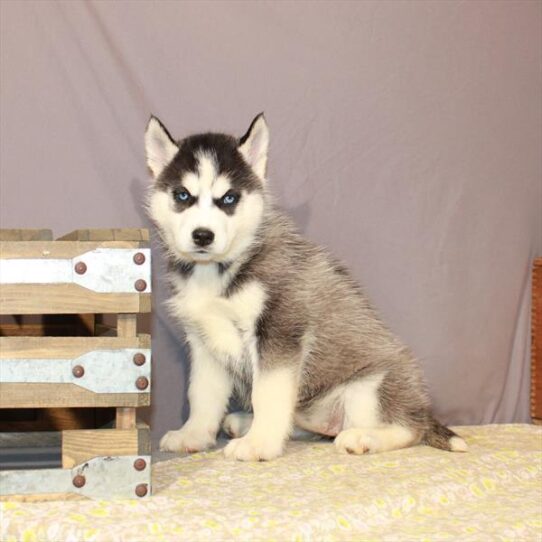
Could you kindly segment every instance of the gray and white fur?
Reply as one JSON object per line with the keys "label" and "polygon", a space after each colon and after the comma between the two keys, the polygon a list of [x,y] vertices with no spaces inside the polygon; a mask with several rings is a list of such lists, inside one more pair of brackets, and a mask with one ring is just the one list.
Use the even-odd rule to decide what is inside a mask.
{"label": "gray and white fur", "polygon": [[[145,136],[147,163],[154,179],[148,201],[148,211],[160,234],[169,262],[169,279],[173,290],[168,307],[185,329],[191,352],[192,365],[189,389],[190,417],[181,429],[168,432],[159,443],[164,451],[199,451],[214,446],[221,425],[233,438],[225,448],[225,456],[241,460],[270,460],[280,455],[294,425],[311,432],[333,437],[338,451],[357,454],[387,451],[423,443],[443,450],[466,451],[466,442],[432,417],[429,399],[419,367],[410,351],[387,329],[350,273],[324,250],[303,238],[289,219],[278,210],[268,192],[266,173],[269,133],[264,116],[259,114],[241,139],[222,134],[201,134],[176,142],[156,117],[150,119]],[[235,393],[248,413],[226,414],[229,400]]]}

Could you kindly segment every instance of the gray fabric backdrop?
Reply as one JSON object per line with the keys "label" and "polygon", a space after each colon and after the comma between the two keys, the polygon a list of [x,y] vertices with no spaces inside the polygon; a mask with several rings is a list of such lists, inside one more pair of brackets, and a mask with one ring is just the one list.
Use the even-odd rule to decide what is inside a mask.
{"label": "gray fabric backdrop", "polygon": [[[150,111],[161,117],[176,136],[209,129],[242,134],[255,114],[264,109],[271,129],[270,177],[275,193],[310,238],[324,244],[349,265],[393,329],[414,349],[423,364],[437,412],[446,423],[528,421],[529,359],[529,268],[533,256],[542,253],[542,122],[541,95],[542,5],[539,1],[413,2],[90,2],[1,1],[1,227],[52,227],[58,235],[77,228],[145,226],[141,200],[148,182],[143,155],[143,133]],[[169,320],[160,303],[165,297],[158,256],[155,260],[154,403],[151,415],[155,436],[179,425],[187,410],[184,399],[187,370],[181,330]]]}

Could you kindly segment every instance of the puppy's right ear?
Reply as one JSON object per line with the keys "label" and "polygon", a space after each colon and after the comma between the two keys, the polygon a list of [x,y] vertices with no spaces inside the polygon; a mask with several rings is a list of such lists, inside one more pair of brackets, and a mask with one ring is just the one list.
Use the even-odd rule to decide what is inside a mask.
{"label": "puppy's right ear", "polygon": [[167,130],[157,117],[151,116],[146,129],[145,136],[145,148],[147,165],[151,171],[155,180],[160,174],[164,169],[173,159],[178,152],[179,148]]}

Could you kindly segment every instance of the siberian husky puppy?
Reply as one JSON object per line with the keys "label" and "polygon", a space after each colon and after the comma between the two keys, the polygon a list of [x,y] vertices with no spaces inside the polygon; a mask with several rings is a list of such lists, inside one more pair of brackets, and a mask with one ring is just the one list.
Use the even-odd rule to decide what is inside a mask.
{"label": "siberian husky puppy", "polygon": [[[233,438],[224,449],[225,456],[241,460],[269,460],[281,455],[294,424],[304,430],[333,437],[337,451],[354,454],[375,453],[423,444],[450,451],[467,451],[466,442],[431,416],[430,402],[420,371],[412,354],[385,326],[350,273],[328,253],[300,236],[292,222],[277,209],[268,193],[266,174],[269,133],[264,115],[259,114],[241,139],[211,132],[175,141],[157,118],[150,118],[145,136],[147,163],[154,179],[148,201],[148,211],[159,232],[169,260],[169,279],[173,288],[168,308],[185,330],[192,360],[189,389],[190,417],[181,429],[168,432],[160,442],[161,450],[195,452],[214,446],[221,425]],[[248,413],[226,415],[229,399],[235,393]]]}

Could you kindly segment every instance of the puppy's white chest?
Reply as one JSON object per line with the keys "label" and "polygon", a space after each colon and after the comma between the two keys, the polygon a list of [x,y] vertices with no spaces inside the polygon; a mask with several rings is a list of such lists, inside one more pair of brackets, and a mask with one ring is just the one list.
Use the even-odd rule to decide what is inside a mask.
{"label": "puppy's white chest", "polygon": [[191,334],[196,332],[207,348],[218,358],[229,363],[236,363],[240,361],[247,349],[252,349],[255,341],[255,329],[256,323],[263,310],[266,296],[263,287],[258,282],[254,281],[245,284],[227,298],[222,295],[224,287],[224,278],[218,274],[204,273],[200,271],[192,276],[185,286],[174,298],[173,308]]}

